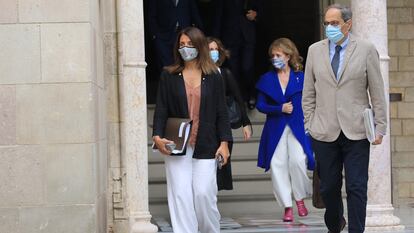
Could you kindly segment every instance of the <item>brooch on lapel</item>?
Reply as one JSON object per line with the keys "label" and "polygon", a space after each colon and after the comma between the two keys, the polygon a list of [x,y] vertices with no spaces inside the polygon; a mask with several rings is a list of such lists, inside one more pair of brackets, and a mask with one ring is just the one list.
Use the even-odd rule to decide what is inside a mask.
{"label": "brooch on lapel", "polygon": [[299,77],[298,76],[296,77],[297,83],[299,83]]}

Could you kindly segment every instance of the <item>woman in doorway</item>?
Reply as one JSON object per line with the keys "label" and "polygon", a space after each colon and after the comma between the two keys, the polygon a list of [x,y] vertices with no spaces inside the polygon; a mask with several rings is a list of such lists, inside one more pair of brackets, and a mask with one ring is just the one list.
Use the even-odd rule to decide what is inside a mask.
{"label": "woman in doorway", "polygon": [[307,175],[307,169],[314,169],[314,159],[308,137],[305,133],[304,124],[304,118],[301,105],[303,84],[304,78],[302,60],[294,43],[290,40],[286,38],[281,38],[274,41],[269,48],[268,53],[273,66],[272,70],[262,75],[256,86],[258,92],[258,96],[256,108],[261,112],[267,115],[266,121],[263,130],[259,147],[258,166],[264,168],[267,172],[270,168],[274,194],[279,204],[286,209],[282,221],[289,222],[293,221],[292,196],[292,192],[298,209],[298,215],[302,217],[307,215],[308,211],[304,203],[303,199],[311,195],[311,183]]}
{"label": "woman in doorway", "polygon": [[[185,233],[216,233],[220,232],[220,216],[217,206],[216,156],[222,154],[225,164],[229,156],[228,142],[232,140],[231,131],[224,99],[224,89],[216,67],[209,55],[207,40],[203,33],[195,27],[184,28],[179,34],[174,49],[174,64],[165,68],[161,75],[158,91],[154,119],[153,140],[160,152],[165,155],[165,161],[169,211],[174,232]],[[184,156],[172,156],[165,146],[172,142],[163,137],[164,133],[165,123],[168,117],[192,118],[192,125],[188,147]]]}
{"label": "woman in doorway", "polygon": [[[230,55],[230,52],[227,50],[219,39],[212,37],[207,38],[210,51],[211,58],[216,65],[222,77],[224,82],[224,86],[225,94],[226,98],[232,98],[238,106],[241,114],[239,121],[230,124],[233,129],[243,128],[242,129],[244,140],[249,140],[252,135],[252,128],[250,120],[248,117],[247,113],[241,93],[236,80],[234,79],[233,75],[229,69],[221,67],[221,66]],[[229,156],[228,164],[218,171],[217,181],[219,190],[225,189],[226,190],[233,190],[230,158]],[[233,143],[229,142],[230,155],[231,154]]]}

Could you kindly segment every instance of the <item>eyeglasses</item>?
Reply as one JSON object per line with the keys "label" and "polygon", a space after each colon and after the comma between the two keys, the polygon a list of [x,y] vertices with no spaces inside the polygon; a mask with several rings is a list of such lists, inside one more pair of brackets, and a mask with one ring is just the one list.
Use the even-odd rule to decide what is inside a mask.
{"label": "eyeglasses", "polygon": [[327,27],[329,25],[336,26],[334,27],[338,26],[342,26],[344,24],[346,24],[344,23],[346,22],[342,23],[338,21],[334,21],[328,22],[329,21],[324,21],[323,24],[324,27]]}

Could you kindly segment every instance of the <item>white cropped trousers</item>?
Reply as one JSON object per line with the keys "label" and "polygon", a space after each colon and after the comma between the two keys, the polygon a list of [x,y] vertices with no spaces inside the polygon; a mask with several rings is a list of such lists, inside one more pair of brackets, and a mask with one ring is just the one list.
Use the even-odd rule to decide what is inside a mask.
{"label": "white cropped trousers", "polygon": [[274,194],[280,206],[285,207],[292,207],[292,192],[295,200],[301,200],[311,195],[311,182],[308,177],[306,172],[307,170],[307,159],[302,146],[294,135],[289,126],[286,126],[278,144],[274,152],[271,162],[271,176]]}
{"label": "white cropped trousers", "polygon": [[167,183],[168,203],[172,226],[174,233],[196,233],[199,231],[202,233],[220,233],[220,214],[217,207],[217,194],[218,190],[216,176],[216,163],[215,159],[192,159],[193,149],[189,145],[185,156],[165,156],[165,163]]}

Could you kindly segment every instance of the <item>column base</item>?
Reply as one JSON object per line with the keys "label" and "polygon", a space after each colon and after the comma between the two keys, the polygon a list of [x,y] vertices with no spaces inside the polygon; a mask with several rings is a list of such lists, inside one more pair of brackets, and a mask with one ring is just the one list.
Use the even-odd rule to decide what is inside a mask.
{"label": "column base", "polygon": [[394,215],[394,208],[390,205],[368,205],[367,208],[366,226],[365,231],[368,232],[381,232],[388,231],[392,232],[404,230],[406,228],[400,224],[400,219]]}
{"label": "column base", "polygon": [[154,233],[158,232],[158,227],[154,225],[150,222],[151,218],[151,216],[149,212],[134,212],[136,213],[131,213],[129,219],[129,224],[130,230],[129,228],[129,233]]}

